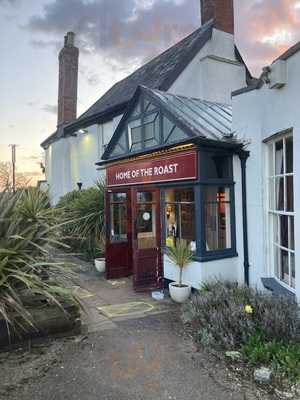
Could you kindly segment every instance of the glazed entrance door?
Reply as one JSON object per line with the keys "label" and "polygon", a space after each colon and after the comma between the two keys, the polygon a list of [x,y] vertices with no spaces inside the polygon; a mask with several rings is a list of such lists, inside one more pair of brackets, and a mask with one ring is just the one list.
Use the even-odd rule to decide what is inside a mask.
{"label": "glazed entrance door", "polygon": [[134,288],[138,290],[158,288],[162,285],[162,261],[160,243],[160,236],[161,232],[160,223],[160,193],[159,189],[133,190],[133,241],[133,278]]}
{"label": "glazed entrance door", "polygon": [[118,190],[107,190],[106,195],[106,275],[107,279],[114,279],[126,277],[132,274],[132,249],[131,226],[132,217],[131,214],[131,201],[130,190],[126,189],[120,189]]}

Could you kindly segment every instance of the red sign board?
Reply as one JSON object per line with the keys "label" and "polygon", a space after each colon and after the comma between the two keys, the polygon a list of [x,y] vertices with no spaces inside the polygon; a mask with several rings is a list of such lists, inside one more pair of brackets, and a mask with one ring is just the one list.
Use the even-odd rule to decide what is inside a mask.
{"label": "red sign board", "polygon": [[134,161],[118,165],[108,167],[106,172],[107,186],[121,186],[135,184],[158,183],[156,182],[175,181],[193,179],[197,178],[197,151],[189,151],[166,156],[138,161]]}

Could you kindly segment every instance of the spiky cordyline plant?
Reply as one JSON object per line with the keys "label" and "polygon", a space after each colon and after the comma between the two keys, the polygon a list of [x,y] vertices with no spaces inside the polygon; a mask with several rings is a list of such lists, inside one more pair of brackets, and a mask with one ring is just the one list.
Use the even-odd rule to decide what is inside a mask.
{"label": "spiky cordyline plant", "polygon": [[69,289],[65,288],[66,279],[70,279],[71,275],[63,262],[54,262],[49,260],[50,251],[53,246],[65,246],[59,242],[58,233],[58,223],[55,210],[50,207],[47,193],[33,188],[20,191],[15,194],[7,193],[0,194],[0,317],[6,321],[8,332],[12,328],[16,331],[22,332],[35,327],[31,313],[26,305],[29,299],[38,297],[48,304],[54,304],[62,308],[65,301],[78,302]]}
{"label": "spiky cordyline plant", "polygon": [[72,243],[72,238],[80,248],[87,250],[89,254],[95,257],[104,252],[103,251],[104,229],[104,192],[105,186],[103,182],[98,181],[94,187],[78,192],[71,192],[64,196],[58,204],[57,209],[62,217],[62,220],[69,221],[68,225],[64,225],[62,230],[64,238],[68,240]]}
{"label": "spiky cordyline plant", "polygon": [[181,288],[182,286],[182,278],[183,270],[190,262],[192,258],[193,254],[193,253],[185,240],[180,239],[176,241],[176,246],[168,248],[166,251],[167,256],[179,267],[179,279],[178,283]]}

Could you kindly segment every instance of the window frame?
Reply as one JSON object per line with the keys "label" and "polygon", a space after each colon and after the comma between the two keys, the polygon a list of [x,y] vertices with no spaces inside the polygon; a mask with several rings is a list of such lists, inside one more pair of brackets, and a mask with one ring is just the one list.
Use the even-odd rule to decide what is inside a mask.
{"label": "window frame", "polygon": [[[290,234],[291,220],[293,217],[294,229],[294,241],[295,239],[295,201],[294,194],[295,174],[294,167],[295,163],[294,150],[294,139],[293,130],[291,129],[272,136],[269,140],[265,141],[266,146],[267,174],[267,194],[266,199],[267,203],[266,208],[267,212],[268,230],[268,237],[267,239],[270,247],[269,256],[269,264],[271,273],[280,284],[295,294],[295,285],[296,275],[293,283],[291,264],[291,254],[294,254],[294,263],[296,254],[295,243],[293,250],[290,246]],[[288,272],[289,283],[287,283],[281,279],[281,267],[280,263],[276,262],[275,257],[277,252],[284,251],[288,254]],[[286,140],[291,137],[293,138],[293,172],[286,172],[287,165],[286,154]],[[285,215],[288,219],[287,235],[288,247],[286,247],[280,244],[280,217]],[[283,173],[277,174],[276,171],[276,144],[282,140],[283,144]],[[280,179],[283,178],[283,210],[277,209],[276,200],[276,179]],[[293,177],[293,211],[287,211],[287,177]],[[277,225],[277,234],[275,231],[275,225]],[[271,207],[271,198],[273,198],[272,203],[273,207]],[[275,234],[277,235],[277,242],[275,239]],[[277,219],[277,224],[275,224],[275,219]],[[295,268],[295,276],[296,274],[296,266]],[[272,164],[272,172],[271,169],[271,162]]]}
{"label": "window frame", "polygon": [[[163,204],[161,222],[162,226],[161,245],[163,249],[167,250],[166,243],[165,205],[165,191],[172,188],[180,188],[184,189],[191,188],[194,190],[194,198],[195,216],[196,222],[195,227],[196,251],[193,257],[193,261],[206,262],[222,259],[238,257],[238,254],[236,248],[236,224],[235,201],[235,183],[233,179],[233,152],[228,150],[218,149],[211,147],[206,147],[198,146],[198,178],[196,181],[180,182],[171,182],[158,184],[161,190],[161,204]],[[218,250],[207,251],[206,246],[205,223],[205,209],[204,188],[210,185],[211,186],[220,186],[229,187],[230,207],[231,248]],[[216,152],[230,157],[230,166],[229,177],[220,179],[203,179],[201,172],[202,168],[201,155],[203,151]]]}
{"label": "window frame", "polygon": [[[128,234],[128,193],[125,191],[119,191],[117,192],[112,192],[108,193],[109,197],[109,230],[108,234],[109,243],[114,244],[125,243],[129,241]],[[119,205],[117,206],[123,205],[125,206],[126,216],[126,238],[117,240],[113,240],[113,237],[111,233],[112,231],[112,226],[113,222],[112,217],[112,212],[113,208],[115,205]],[[121,194],[125,194],[125,199],[121,200],[113,200],[113,196],[116,194]]]}
{"label": "window frame", "polygon": [[[167,249],[169,247],[166,245],[167,231],[166,220],[166,216],[167,206],[170,205],[174,206],[179,208],[181,215],[181,206],[184,205],[192,205],[190,206],[194,208],[194,215],[196,220],[196,208],[195,189],[195,185],[181,185],[177,186],[165,187],[163,191],[162,202],[163,205],[162,210],[162,221],[163,231],[162,237],[164,238],[163,243],[163,247]],[[194,199],[193,201],[184,202],[180,201],[166,201],[166,192],[169,190],[186,190],[189,189],[193,191]],[[197,230],[196,225],[198,224],[195,224],[195,230],[194,232],[195,238],[193,241],[196,245],[196,250],[194,254],[197,256]],[[181,226],[182,224],[180,222],[180,233],[181,231]]]}

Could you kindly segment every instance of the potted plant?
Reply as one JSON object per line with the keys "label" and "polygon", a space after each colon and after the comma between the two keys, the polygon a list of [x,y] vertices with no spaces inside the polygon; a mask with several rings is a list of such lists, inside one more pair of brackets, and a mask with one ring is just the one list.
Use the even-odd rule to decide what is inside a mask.
{"label": "potted plant", "polygon": [[182,281],[183,270],[190,262],[194,253],[190,249],[185,240],[177,240],[175,246],[168,248],[166,252],[167,256],[178,266],[179,270],[179,278],[178,282],[171,282],[169,285],[169,290],[171,298],[176,302],[180,303],[184,303],[189,297],[191,292],[191,286],[187,284],[183,284]]}
{"label": "potted plant", "polygon": [[105,256],[104,258],[105,250],[105,236],[102,231],[99,238],[96,242],[96,249],[98,254],[101,255],[102,255],[102,257],[98,257],[94,259],[94,262],[96,270],[100,273],[104,273],[105,271]]}

